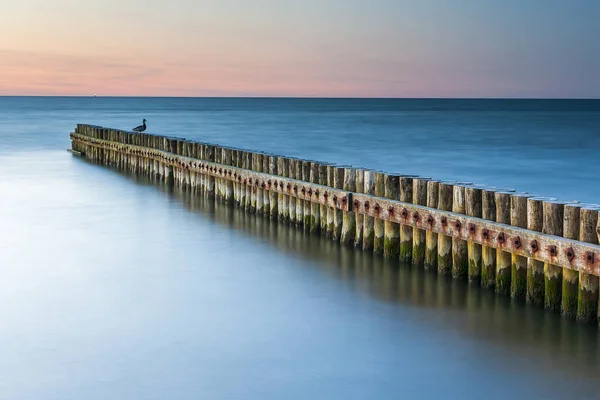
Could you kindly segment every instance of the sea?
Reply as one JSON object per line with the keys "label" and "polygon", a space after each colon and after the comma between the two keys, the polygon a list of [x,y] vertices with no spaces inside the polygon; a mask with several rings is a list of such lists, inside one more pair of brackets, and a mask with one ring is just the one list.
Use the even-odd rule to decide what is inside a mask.
{"label": "sea", "polygon": [[5,97],[0,100],[0,400],[139,399],[600,399],[600,328],[580,324],[477,287],[345,247],[291,227],[251,215],[180,190],[94,164],[68,153],[70,134],[78,122],[128,130],[147,119],[148,132],[285,155],[439,179],[476,183],[584,203],[600,203],[600,100],[216,98]]}

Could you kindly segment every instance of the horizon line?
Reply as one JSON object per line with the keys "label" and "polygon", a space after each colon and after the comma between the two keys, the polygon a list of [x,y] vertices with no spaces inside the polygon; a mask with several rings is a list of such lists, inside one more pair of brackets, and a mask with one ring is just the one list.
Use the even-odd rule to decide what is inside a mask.
{"label": "horizon line", "polygon": [[27,98],[162,98],[185,99],[294,99],[353,100],[600,100],[600,97],[492,97],[416,97],[362,97],[358,96],[354,97],[342,96],[176,96],[154,95],[58,95],[28,95],[8,94],[4,95],[0,94],[0,98],[16,97]]}

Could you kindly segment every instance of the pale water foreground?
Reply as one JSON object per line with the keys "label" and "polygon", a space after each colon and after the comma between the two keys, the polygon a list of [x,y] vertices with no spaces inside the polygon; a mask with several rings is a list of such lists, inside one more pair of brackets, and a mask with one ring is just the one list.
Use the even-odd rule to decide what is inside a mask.
{"label": "pale water foreground", "polygon": [[[95,110],[86,100],[44,103],[37,100],[1,101],[3,105],[22,104],[9,112],[0,107],[0,316],[0,340],[4,350],[0,362],[0,399],[110,399],[367,398],[490,398],[595,399],[600,394],[598,328],[579,325],[467,285],[375,258],[281,225],[104,168],[70,156],[66,151],[68,132],[79,121],[100,123],[103,118],[119,127],[136,118],[146,99]],[[155,99],[152,120],[165,124],[199,126],[211,121],[226,121],[229,113],[246,121],[228,128],[257,132],[262,125],[278,130],[286,119],[302,119],[294,110],[276,123],[270,112],[260,113],[260,109],[180,112],[160,111]],[[586,170],[594,161],[554,146],[551,151],[566,154],[565,163]],[[297,142],[310,158],[352,158],[352,152],[330,153]],[[282,135],[281,143],[265,140],[265,146],[294,148],[297,136]],[[599,113],[586,111],[578,115],[580,133]],[[571,174],[580,195],[588,193],[580,174]],[[345,110],[338,113],[360,120],[362,111]],[[338,126],[322,115],[323,131]],[[234,136],[213,136],[214,142],[234,141]],[[239,142],[259,140],[240,133]],[[528,180],[512,170],[517,181],[524,185]],[[477,148],[465,147],[479,162]]]}

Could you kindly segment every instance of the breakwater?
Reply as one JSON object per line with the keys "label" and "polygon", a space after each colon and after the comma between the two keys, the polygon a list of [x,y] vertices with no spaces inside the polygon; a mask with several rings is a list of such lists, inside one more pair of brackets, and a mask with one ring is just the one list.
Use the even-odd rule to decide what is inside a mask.
{"label": "breakwater", "polygon": [[80,124],[71,135],[73,151],[95,162],[155,177],[169,184],[181,185],[201,195],[236,205],[247,211],[292,224],[313,233],[390,258],[461,279],[563,314],[568,317],[589,322],[598,322],[598,282],[600,255],[597,206],[562,202],[549,198],[462,182],[451,182],[255,152],[177,138],[138,133]]}

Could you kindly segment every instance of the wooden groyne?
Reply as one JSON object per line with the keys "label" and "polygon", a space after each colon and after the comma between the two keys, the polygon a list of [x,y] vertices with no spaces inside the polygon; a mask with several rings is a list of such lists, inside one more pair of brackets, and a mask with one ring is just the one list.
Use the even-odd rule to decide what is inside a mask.
{"label": "wooden groyne", "polygon": [[73,153],[95,162],[154,177],[160,181],[185,187],[197,194],[235,205],[249,212],[288,223],[347,245],[417,266],[479,285],[584,322],[598,322],[600,311],[598,292],[600,269],[600,207],[536,196],[505,189],[357,168],[245,150],[176,138],[78,124],[71,136]]}

